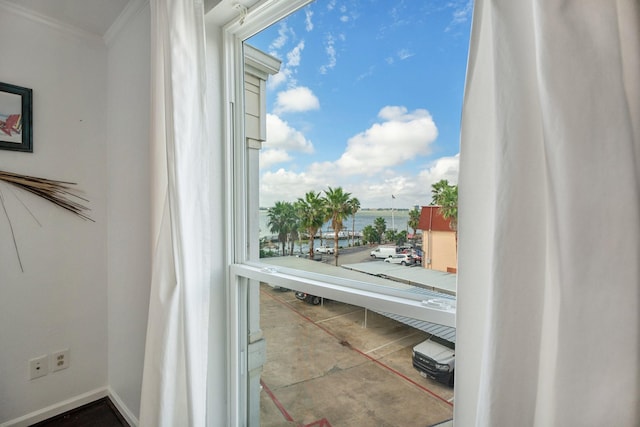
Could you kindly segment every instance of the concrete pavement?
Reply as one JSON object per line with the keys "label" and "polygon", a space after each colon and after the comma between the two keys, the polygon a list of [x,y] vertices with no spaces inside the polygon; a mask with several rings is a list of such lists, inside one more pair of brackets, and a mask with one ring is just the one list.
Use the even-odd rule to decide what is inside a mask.
{"label": "concrete pavement", "polygon": [[[261,285],[261,323],[267,342],[267,359],[262,376],[263,390],[261,397],[261,426],[268,426],[425,426],[430,426],[452,418],[453,408],[453,390],[447,386],[422,378],[411,365],[411,348],[428,337],[425,333],[370,311],[366,312],[366,329],[364,309],[334,301],[325,301],[319,306],[313,306],[296,299],[293,292],[281,292],[267,285]],[[339,258],[341,264],[363,259],[362,249],[351,256],[346,250]]]}

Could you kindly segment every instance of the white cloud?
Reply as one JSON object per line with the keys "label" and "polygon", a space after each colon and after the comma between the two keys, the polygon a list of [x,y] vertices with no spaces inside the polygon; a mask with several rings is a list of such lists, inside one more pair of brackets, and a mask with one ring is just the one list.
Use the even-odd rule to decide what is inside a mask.
{"label": "white cloud", "polygon": [[442,179],[446,179],[451,183],[456,184],[458,179],[459,155],[448,157],[443,157],[434,161],[417,175],[397,173],[393,171],[364,179],[364,176],[343,177],[337,174],[335,164],[328,162],[316,163],[306,171],[299,173],[282,169],[275,172],[267,172],[261,178],[260,206],[272,206],[276,201],[281,200],[293,201],[302,196],[308,191],[321,191],[330,186],[334,187],[341,186],[347,191],[358,198],[363,208],[389,208],[392,202],[391,195],[395,196],[394,204],[395,208],[411,208],[416,205],[422,206],[427,205],[431,202],[431,185]]}
{"label": "white cloud", "polygon": [[[342,156],[337,161],[325,161],[312,163],[302,173],[282,168],[275,172],[269,171],[262,174],[260,182],[260,206],[271,206],[278,200],[294,201],[309,191],[321,191],[329,187],[341,186],[360,200],[362,207],[391,207],[391,194],[396,195],[395,208],[409,208],[415,205],[427,205],[431,199],[431,185],[442,178],[456,184],[459,166],[459,155],[443,157],[433,161],[416,174],[404,172],[402,166],[407,161],[429,153],[431,145],[437,136],[437,128],[429,113],[423,109],[408,111],[405,107],[388,106],[381,109],[378,115],[380,122],[351,138]],[[303,151],[307,146],[294,138],[276,137],[279,125],[282,133],[300,134],[276,116],[267,119],[272,123],[268,131],[269,142],[265,142],[265,153],[261,153],[261,166],[292,161],[287,153],[294,150]]]}
{"label": "white cloud", "polygon": [[473,4],[472,0],[468,0],[467,3],[456,9],[453,14],[453,23],[463,23],[467,21],[470,17],[472,13],[473,9]]}
{"label": "white cloud", "polygon": [[415,110],[415,112],[408,115],[406,107],[400,106],[385,106],[378,112],[378,117],[385,120],[398,121],[408,121],[423,117],[430,114],[426,110],[422,109]]}
{"label": "white cloud", "polygon": [[407,49],[402,49],[397,52],[397,55],[400,60],[404,60],[411,57],[415,55],[415,54],[411,52]]}
{"label": "white cloud", "polygon": [[311,141],[307,140],[301,132],[293,128],[286,122],[276,115],[272,114],[266,114],[266,121],[267,138],[264,144],[265,148],[295,151],[306,153],[313,153],[314,149]]}
{"label": "white cloud", "polygon": [[261,169],[267,169],[276,164],[288,162],[292,160],[292,158],[285,150],[281,149],[261,149],[259,156],[259,165]]}
{"label": "white cloud", "polygon": [[274,90],[278,87],[285,83],[286,81],[290,79],[291,71],[285,68],[284,68],[274,75],[270,76],[267,82],[268,90]]}
{"label": "white cloud", "polygon": [[304,49],[305,44],[303,39],[287,54],[287,68],[289,69],[293,67],[299,67],[301,59],[301,54]]}
{"label": "white cloud", "polygon": [[305,30],[308,32],[312,31],[314,27],[312,20],[313,12],[308,8],[306,9],[305,10]]}
{"label": "white cloud", "polygon": [[454,156],[448,157],[442,157],[433,162],[425,169],[419,172],[417,179],[421,187],[428,189],[428,202],[431,202],[431,186],[442,179],[446,179],[452,184],[457,184],[458,180],[459,166],[459,153]]}
{"label": "white cloud", "polygon": [[298,173],[286,170],[282,168],[274,172],[267,172],[262,175],[260,181],[260,206],[268,207],[274,205],[276,201],[295,201],[299,197],[303,197],[306,192],[311,190],[320,191],[326,188],[326,184],[306,173]]}
{"label": "white cloud", "polygon": [[[282,65],[280,71],[274,75],[269,77],[268,82],[268,89],[273,90],[285,84],[290,87],[293,87],[297,85],[297,81],[294,76],[297,69],[300,65],[303,51],[306,43],[302,40],[292,49],[286,54],[287,61]],[[277,57],[277,53],[272,51],[272,55]]]}
{"label": "white cloud", "polygon": [[320,73],[325,74],[331,69],[335,67],[337,62],[336,55],[335,43],[335,39],[330,33],[326,39],[325,51],[327,55],[328,59],[328,63],[320,67]]}
{"label": "white cloud", "polygon": [[472,14],[473,8],[473,4],[472,0],[464,0],[463,2],[459,2],[450,3],[450,6],[454,8],[451,21],[445,30],[447,32],[457,25],[465,23],[469,20]]}
{"label": "white cloud", "polygon": [[375,68],[374,66],[370,66],[367,71],[357,76],[356,81],[359,81],[369,77],[373,75],[374,73]]}
{"label": "white cloud", "polygon": [[423,205],[427,204],[426,193],[414,176],[406,175],[395,175],[390,177],[384,177],[375,181],[361,181],[356,185],[350,188],[354,195],[360,200],[363,207],[377,208],[380,207],[390,207],[392,203],[391,194],[397,198],[393,201],[395,208],[409,208],[415,205]]}
{"label": "white cloud", "polygon": [[345,15],[343,15],[338,19],[342,22],[345,23],[349,21],[350,20],[349,16]]}
{"label": "white cloud", "polygon": [[270,44],[269,49],[272,50],[277,50],[282,48],[286,43],[288,39],[289,34],[291,31],[285,22],[280,22],[278,32],[278,37]]}
{"label": "white cloud", "polygon": [[350,138],[345,151],[336,163],[342,174],[348,175],[361,174],[369,176],[399,165],[418,156],[429,154],[431,145],[438,135],[437,127],[428,111],[421,109],[408,113],[405,107],[396,107],[390,106],[382,109],[378,115],[384,122],[374,124],[368,129]]}
{"label": "white cloud", "polygon": [[316,162],[312,164],[308,167],[308,173],[315,177],[319,180],[328,183],[327,185],[332,182],[339,177],[339,169],[336,163],[328,161],[322,162]]}
{"label": "white cloud", "polygon": [[320,104],[318,99],[309,88],[301,86],[287,90],[278,93],[274,112],[278,114],[286,112],[302,112],[312,110],[316,110],[320,108]]}
{"label": "white cloud", "polygon": [[328,4],[327,5],[327,9],[330,11],[334,9],[336,4],[336,0],[330,0]]}

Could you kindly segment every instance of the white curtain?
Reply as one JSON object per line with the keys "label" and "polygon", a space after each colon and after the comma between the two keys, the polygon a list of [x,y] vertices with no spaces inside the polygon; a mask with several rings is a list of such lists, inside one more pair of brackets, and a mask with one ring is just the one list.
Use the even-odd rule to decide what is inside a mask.
{"label": "white curtain", "polygon": [[523,426],[640,426],[640,3],[636,0],[476,0],[462,126],[459,226],[458,340],[455,426]]}
{"label": "white curtain", "polygon": [[204,36],[203,7],[201,2],[190,0],[151,0],[152,99],[151,104],[152,206],[153,266],[143,380],[140,425],[145,427],[205,426],[206,417],[207,333],[211,263],[210,236],[210,158],[206,133]]}

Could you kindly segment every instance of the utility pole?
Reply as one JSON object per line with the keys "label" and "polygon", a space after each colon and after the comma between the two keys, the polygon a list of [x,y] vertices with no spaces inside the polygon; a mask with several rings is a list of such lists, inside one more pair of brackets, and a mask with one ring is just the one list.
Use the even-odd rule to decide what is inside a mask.
{"label": "utility pole", "polygon": [[394,203],[395,197],[392,193],[392,207],[391,211],[392,217],[392,229],[395,233],[396,229],[395,231],[394,211]]}

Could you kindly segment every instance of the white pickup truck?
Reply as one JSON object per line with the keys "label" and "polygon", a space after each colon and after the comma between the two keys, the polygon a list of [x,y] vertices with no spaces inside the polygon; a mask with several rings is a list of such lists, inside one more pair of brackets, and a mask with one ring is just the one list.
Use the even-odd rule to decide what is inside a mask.
{"label": "white pickup truck", "polygon": [[321,246],[317,248],[316,247],[314,251],[315,253],[324,254],[334,254],[335,250],[334,251],[334,247],[327,246],[325,245],[326,246]]}
{"label": "white pickup truck", "polygon": [[432,337],[431,338],[418,344],[413,348],[412,357],[413,367],[417,369],[422,376],[453,386],[454,384],[455,358],[455,351],[452,343]]}

